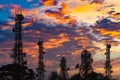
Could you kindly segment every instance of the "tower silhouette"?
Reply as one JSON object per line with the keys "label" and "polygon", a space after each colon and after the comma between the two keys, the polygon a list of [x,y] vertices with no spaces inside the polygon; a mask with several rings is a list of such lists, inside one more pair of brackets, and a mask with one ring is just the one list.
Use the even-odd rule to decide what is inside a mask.
{"label": "tower silhouette", "polygon": [[60,65],[61,70],[60,71],[60,80],[68,80],[69,76],[68,73],[69,67],[68,69],[66,65],[66,61],[65,57],[62,57],[61,61],[59,62],[61,62]]}
{"label": "tower silhouette", "polygon": [[38,66],[37,70],[38,74],[38,76],[37,80],[45,80],[45,71],[44,67],[43,56],[45,53],[43,49],[43,41],[39,41],[38,43],[39,49],[39,55]]}
{"label": "tower silhouette", "polygon": [[107,42],[106,47],[106,52],[105,53],[106,57],[105,70],[105,76],[106,76],[111,80],[112,80],[111,72],[112,73],[113,72],[112,69],[110,57],[110,50],[111,46],[110,42]]}
{"label": "tower silhouette", "polygon": [[78,64],[77,63],[76,68],[79,68],[79,74],[82,79],[83,80],[89,80],[88,77],[89,74],[93,72],[92,63],[93,63],[93,59],[91,57],[91,53],[86,50],[83,50],[81,54],[81,65]]}
{"label": "tower silhouette", "polygon": [[[25,61],[26,55],[23,51],[22,36],[22,27],[21,23],[24,18],[24,16],[22,14],[22,10],[19,10],[15,17],[15,28],[14,26],[13,31],[15,34],[15,42],[13,50],[13,55],[12,53],[11,58],[13,58],[13,64],[17,64],[21,66],[25,66],[27,63],[26,59]],[[15,72],[13,75],[13,80],[23,80],[22,76],[23,74],[22,73],[22,69],[21,68],[19,69],[16,68],[18,72]]]}
{"label": "tower silhouette", "polygon": [[14,26],[13,31],[15,34],[15,44],[13,50],[13,55],[12,53],[11,58],[13,58],[13,63],[16,63],[22,65],[26,65],[27,63],[27,61],[25,59],[26,55],[23,51],[22,37],[22,27],[21,23],[24,18],[23,14],[22,16],[22,12],[20,9],[19,11],[16,15],[15,20],[15,28]]}

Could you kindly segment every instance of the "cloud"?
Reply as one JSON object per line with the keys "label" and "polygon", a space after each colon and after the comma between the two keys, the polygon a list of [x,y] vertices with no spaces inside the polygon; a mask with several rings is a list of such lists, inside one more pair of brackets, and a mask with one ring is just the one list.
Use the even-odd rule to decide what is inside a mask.
{"label": "cloud", "polygon": [[77,44],[81,46],[82,46],[83,50],[85,48],[86,50],[87,46],[91,46],[91,43],[89,37],[85,36],[79,36],[81,37],[76,37],[74,38],[76,42],[77,41],[79,42]]}
{"label": "cloud", "polygon": [[[95,25],[96,21],[101,19],[104,18],[108,18],[115,22],[119,22],[117,20],[119,19],[119,15],[118,8],[114,8],[116,12],[115,14],[108,14],[108,12],[110,12],[113,6],[114,7],[118,6],[117,3],[119,1],[116,1],[112,3],[110,1],[108,2],[105,1],[104,3],[100,4],[95,4],[97,3],[90,4],[87,0],[83,1],[73,1],[71,0],[67,1],[57,0],[58,4],[53,4],[56,3],[56,0],[40,0],[40,1],[43,5],[44,6],[40,6],[36,8],[29,9],[25,9],[22,11],[24,16],[30,18],[34,18],[34,19],[36,18],[39,22],[42,21],[52,25],[55,24],[55,25],[58,24],[63,24],[67,25],[72,26],[75,24],[79,25],[79,24],[83,23],[91,25]],[[19,6],[15,5],[11,7],[11,14],[14,14],[15,10],[15,9],[20,8]],[[102,2],[98,0],[94,0],[93,2],[97,2],[95,1]],[[81,5],[81,3],[86,3],[83,5]],[[112,7],[109,5],[113,5]]]}
{"label": "cloud", "polygon": [[27,2],[31,2],[33,0],[27,0]]}
{"label": "cloud", "polygon": [[90,3],[93,4],[94,3],[99,4],[103,4],[104,0],[91,0]]}
{"label": "cloud", "polygon": [[43,46],[47,49],[56,48],[63,46],[63,43],[68,42],[70,41],[68,36],[67,35],[67,34],[62,33],[58,35],[59,37],[55,39],[49,39],[48,42],[43,43],[46,44]]}
{"label": "cloud", "polygon": [[57,4],[57,0],[38,0],[45,6],[52,6]]}
{"label": "cloud", "polygon": [[11,26],[7,26],[3,25],[1,29],[2,30],[8,30],[6,29],[10,30],[8,29],[12,30],[12,27]]}
{"label": "cloud", "polygon": [[52,17],[57,20],[57,24],[64,24],[68,23],[72,25],[76,23],[74,22],[76,22],[74,18],[73,18],[68,15],[65,14],[69,14],[68,13],[67,9],[68,11],[69,7],[67,3],[62,3],[61,5],[62,7],[57,10],[59,11],[46,10],[45,13],[46,14],[50,17]]}
{"label": "cloud", "polygon": [[27,27],[33,25],[31,24],[33,23],[30,22],[22,24],[23,27]]}
{"label": "cloud", "polygon": [[2,42],[0,46],[0,57],[1,55],[0,60],[0,64],[3,65],[13,62],[12,61],[11,59],[10,56],[12,52],[12,48],[9,48],[13,46],[11,46],[11,42],[12,44],[13,42],[6,41],[8,42]]}
{"label": "cloud", "polygon": [[100,32],[100,34],[104,36],[108,36],[113,37],[120,38],[120,30],[113,30],[115,31],[111,30],[101,29],[97,28],[96,31]]}
{"label": "cloud", "polygon": [[0,10],[4,11],[2,10],[4,10],[4,6],[2,5],[0,5]]}

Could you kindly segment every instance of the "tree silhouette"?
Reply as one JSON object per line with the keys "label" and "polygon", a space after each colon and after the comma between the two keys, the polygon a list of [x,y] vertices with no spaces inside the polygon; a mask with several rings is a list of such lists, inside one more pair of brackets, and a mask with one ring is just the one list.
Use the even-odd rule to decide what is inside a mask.
{"label": "tree silhouette", "polygon": [[103,74],[98,73],[94,72],[93,72],[89,74],[88,79],[91,80],[103,80],[104,77]]}
{"label": "tree silhouette", "polygon": [[69,80],[81,80],[81,78],[79,74],[76,74],[70,77],[72,78]]}
{"label": "tree silhouette", "polygon": [[1,67],[0,68],[0,80],[34,80],[34,73],[32,69],[29,69],[25,66],[24,66],[17,64],[7,64],[9,65],[4,65]]}
{"label": "tree silhouette", "polygon": [[49,77],[49,80],[59,80],[59,75],[56,71],[54,71],[52,72],[51,73]]}

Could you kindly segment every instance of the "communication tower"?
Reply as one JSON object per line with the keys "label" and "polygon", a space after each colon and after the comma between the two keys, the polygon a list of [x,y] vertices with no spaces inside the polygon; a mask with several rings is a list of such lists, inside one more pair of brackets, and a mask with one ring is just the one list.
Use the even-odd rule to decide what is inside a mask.
{"label": "communication tower", "polygon": [[38,74],[38,76],[37,80],[45,80],[45,71],[44,67],[43,56],[45,53],[43,47],[43,41],[39,41],[38,43],[39,49],[39,55],[38,66],[37,70]]}
{"label": "communication tower", "polygon": [[83,80],[89,80],[88,77],[89,74],[93,72],[93,70],[92,66],[93,60],[91,56],[91,53],[86,50],[83,50],[81,54],[81,65],[77,64],[76,67],[77,68],[79,68],[79,74],[82,79]]}
{"label": "communication tower", "polygon": [[13,58],[13,63],[16,63],[22,65],[26,65],[27,63],[26,59],[25,61],[26,55],[27,54],[23,52],[23,48],[22,37],[22,23],[21,25],[23,18],[24,20],[24,16],[22,14],[22,10],[18,10],[20,11],[16,14],[15,19],[15,28],[14,26],[13,31],[15,35],[15,44],[13,50],[13,55],[12,53],[11,58]]}
{"label": "communication tower", "polygon": [[110,42],[107,42],[106,47],[106,52],[105,53],[106,57],[105,70],[105,76],[106,76],[111,80],[112,80],[111,72],[112,73],[113,72],[112,69],[110,57],[110,50],[111,46]]}
{"label": "communication tower", "polygon": [[66,67],[66,61],[65,57],[62,57],[60,65],[61,70],[60,71],[60,76],[61,80],[68,80],[69,78],[68,71],[70,69]]}

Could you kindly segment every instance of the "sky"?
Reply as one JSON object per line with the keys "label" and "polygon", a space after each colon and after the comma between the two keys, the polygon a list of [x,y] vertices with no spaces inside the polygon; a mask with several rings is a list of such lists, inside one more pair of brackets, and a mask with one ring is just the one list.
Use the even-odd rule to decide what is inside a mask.
{"label": "sky", "polygon": [[105,59],[106,42],[109,41],[111,44],[111,61],[113,72],[113,77],[118,78],[120,74],[120,41],[120,4],[119,6],[120,0],[18,0],[0,0],[0,66],[5,65],[9,63],[12,63],[12,59],[10,57],[13,51],[12,51],[14,44],[14,33],[12,33],[12,28],[14,27],[15,23],[15,14],[21,9],[22,9],[22,13],[24,16],[24,20],[22,21],[23,35],[23,48],[27,55],[28,66],[33,69],[37,68],[38,54],[38,47],[37,43],[40,39],[44,41],[44,49],[46,53],[44,56],[45,67],[47,71],[46,73],[48,73],[52,71],[58,71],[58,73],[60,69],[59,66],[61,57],[66,57],[67,61],[67,65],[70,69],[69,74],[71,75],[78,72],[79,71],[75,69],[75,64],[80,63],[81,57],[80,59],[81,52],[82,50],[87,49],[92,55],[92,57],[94,61],[92,65],[93,65],[94,71],[102,73],[104,73]]}

